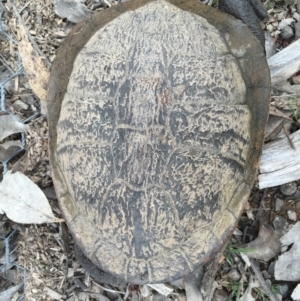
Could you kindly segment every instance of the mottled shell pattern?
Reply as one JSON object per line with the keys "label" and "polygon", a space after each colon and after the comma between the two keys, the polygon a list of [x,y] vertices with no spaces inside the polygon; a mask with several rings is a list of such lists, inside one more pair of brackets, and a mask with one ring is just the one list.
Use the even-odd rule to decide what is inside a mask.
{"label": "mottled shell pattern", "polygon": [[141,1],[135,0],[104,11],[74,28],[58,54],[50,82],[49,107],[50,139],[50,148],[54,182],[64,216],[74,238],[86,255],[95,265],[117,277],[133,283],[161,282],[182,277],[212,257],[220,248],[232,233],[253,184],[263,140],[264,128],[267,117],[270,87],[268,70],[263,52],[255,38],[246,26],[232,17],[192,0],[184,2],[175,0]]}

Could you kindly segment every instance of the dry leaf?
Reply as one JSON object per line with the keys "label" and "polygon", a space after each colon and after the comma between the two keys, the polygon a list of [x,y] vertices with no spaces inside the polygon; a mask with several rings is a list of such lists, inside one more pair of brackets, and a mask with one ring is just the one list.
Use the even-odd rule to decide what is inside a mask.
{"label": "dry leaf", "polygon": [[269,114],[275,116],[280,117],[284,119],[286,119],[292,122],[294,121],[287,115],[275,107],[276,106],[270,105],[270,107]]}
{"label": "dry leaf", "polygon": [[63,222],[63,219],[59,219],[54,216],[51,210],[51,208],[46,197],[39,187],[23,174],[19,172],[13,174],[9,170],[4,176],[2,181],[0,184],[0,213],[5,213],[9,219],[13,220],[14,222],[26,224],[36,223],[38,224],[52,222]]}
{"label": "dry leaf", "polygon": [[300,222],[298,222],[280,239],[283,246],[288,246],[294,244],[289,251],[281,255],[275,263],[275,280],[294,281],[300,281]]}
{"label": "dry leaf", "polygon": [[9,141],[0,145],[0,161],[3,162],[4,162],[17,152],[18,150],[22,149],[22,145],[21,141],[17,140],[19,141]]}
{"label": "dry leaf", "polygon": [[19,27],[19,32],[21,36],[22,40],[18,44],[19,51],[22,58],[22,64],[28,79],[35,94],[42,100],[47,100],[47,91],[48,83],[50,72],[37,52],[32,46],[30,42],[27,37],[26,33],[22,26]]}
{"label": "dry leaf", "polygon": [[55,13],[62,18],[67,18],[69,22],[77,23],[85,19],[92,11],[87,8],[77,0],[52,0],[52,2],[55,8]]}
{"label": "dry leaf", "polygon": [[275,232],[271,226],[262,224],[257,238],[253,241],[247,244],[238,247],[241,248],[248,249],[247,255],[252,258],[258,259],[262,260],[267,261],[276,256],[280,252],[281,248],[281,243],[279,239],[279,236],[276,231]]}
{"label": "dry leaf", "polygon": [[10,114],[1,114],[0,117],[0,141],[9,136],[16,133],[25,132],[29,129],[29,126],[19,121],[18,120],[16,117]]}
{"label": "dry leaf", "polygon": [[0,300],[3,301],[11,301],[14,296],[23,285],[23,283],[20,283],[20,284],[13,286],[2,292],[0,292]]}

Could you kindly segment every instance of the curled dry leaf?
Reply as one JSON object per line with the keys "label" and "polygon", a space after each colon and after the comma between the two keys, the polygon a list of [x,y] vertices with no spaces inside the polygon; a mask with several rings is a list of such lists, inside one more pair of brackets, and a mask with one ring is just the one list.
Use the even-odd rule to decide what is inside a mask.
{"label": "curled dry leaf", "polygon": [[77,23],[83,20],[92,12],[77,0],[52,0],[52,2],[55,8],[55,13],[62,18],[67,18],[69,22]]}
{"label": "curled dry leaf", "polygon": [[9,171],[4,176],[2,181],[0,184],[0,213],[5,213],[7,217],[17,223],[29,224],[34,223],[38,224],[52,222],[63,222],[63,219],[59,219],[54,216],[51,210],[51,208],[46,197],[39,187],[23,174],[19,172],[14,173],[14,174]]}
{"label": "curled dry leaf", "polygon": [[257,238],[253,241],[247,244],[241,246],[238,248],[244,248],[250,250],[247,254],[249,257],[261,260],[267,261],[276,256],[280,252],[281,248],[281,243],[279,239],[279,236],[276,230],[273,230],[272,226],[262,224]]}
{"label": "curled dry leaf", "polygon": [[43,60],[34,48],[28,39],[25,31],[20,24],[19,32],[21,36],[22,40],[18,44],[19,51],[22,58],[22,64],[32,88],[35,94],[42,100],[47,100],[47,90],[50,73]]}
{"label": "curled dry leaf", "polygon": [[0,115],[0,141],[9,136],[13,134],[24,132],[26,132],[29,128],[29,126],[21,122],[14,116],[10,114],[4,114]]}
{"label": "curled dry leaf", "polygon": [[19,141],[9,141],[5,143],[1,144],[0,145],[0,161],[3,162],[4,162],[19,150],[22,148],[22,144],[21,141],[17,140]]}
{"label": "curled dry leaf", "polygon": [[300,222],[297,222],[281,239],[283,246],[288,246],[294,244],[289,251],[281,255],[275,263],[275,280],[292,281],[300,281]]}

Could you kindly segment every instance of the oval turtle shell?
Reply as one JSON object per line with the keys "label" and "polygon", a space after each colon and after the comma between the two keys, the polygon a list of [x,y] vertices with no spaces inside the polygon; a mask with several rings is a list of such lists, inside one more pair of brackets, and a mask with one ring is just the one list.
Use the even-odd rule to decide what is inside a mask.
{"label": "oval turtle shell", "polygon": [[96,266],[120,279],[137,284],[169,281],[186,275],[212,257],[230,237],[249,195],[257,171],[267,118],[270,93],[270,81],[268,68],[263,51],[255,37],[243,23],[226,14],[192,0],[185,1],[173,0],[134,0],[95,14],[74,28],[61,47],[53,65],[49,89],[50,158],[53,169],[53,178],[61,209],[76,243]]}

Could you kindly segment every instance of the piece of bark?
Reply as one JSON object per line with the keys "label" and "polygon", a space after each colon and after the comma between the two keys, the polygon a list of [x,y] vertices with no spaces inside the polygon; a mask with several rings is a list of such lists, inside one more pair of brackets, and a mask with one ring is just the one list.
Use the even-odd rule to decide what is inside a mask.
{"label": "piece of bark", "polygon": [[280,82],[285,81],[290,77],[300,70],[300,40],[298,40],[287,47],[273,56],[268,59],[268,64],[270,69],[271,79],[271,84],[273,85]]}
{"label": "piece of bark", "polygon": [[288,183],[300,179],[300,130],[288,136],[293,144],[291,145],[287,137],[267,144],[263,148],[262,155],[260,165],[260,175],[258,176],[259,184],[260,189],[277,186],[283,184]]}

